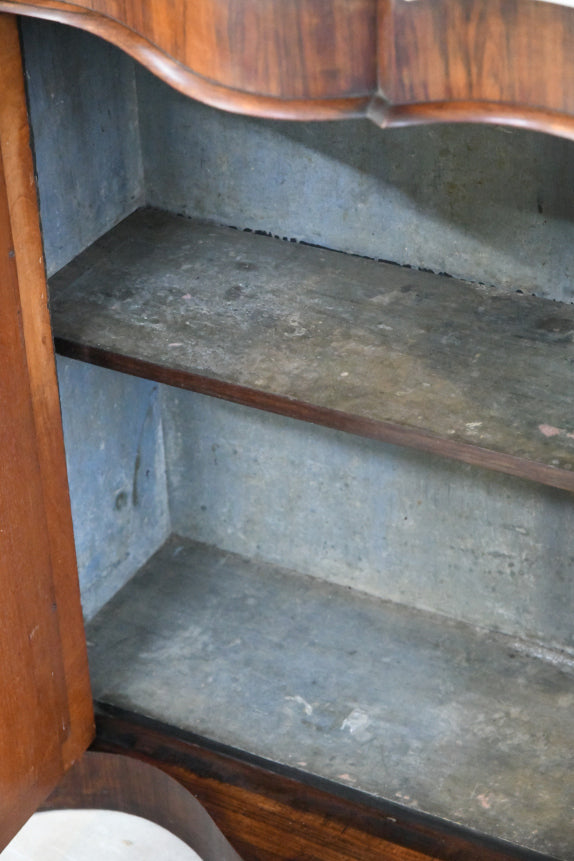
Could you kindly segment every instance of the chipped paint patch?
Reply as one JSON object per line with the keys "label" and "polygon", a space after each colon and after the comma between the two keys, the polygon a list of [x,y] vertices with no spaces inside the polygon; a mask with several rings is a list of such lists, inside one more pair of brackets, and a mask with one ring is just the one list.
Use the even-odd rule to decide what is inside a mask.
{"label": "chipped paint patch", "polygon": [[[574,433],[569,431],[565,429],[546,424],[540,424],[538,427],[539,431],[547,438],[560,437],[570,439],[574,439]],[[556,464],[560,463],[557,460]]]}
{"label": "chipped paint patch", "polygon": [[546,424],[541,424],[537,427],[543,435],[548,438],[554,437],[560,435],[562,429]]}
{"label": "chipped paint patch", "polygon": [[361,744],[371,741],[374,737],[372,732],[368,729],[371,723],[371,718],[365,711],[359,708],[355,708],[351,712],[344,720],[341,725],[341,731],[347,731]]}
{"label": "chipped paint patch", "polygon": [[286,700],[294,702],[303,706],[305,714],[309,716],[313,715],[313,708],[304,698],[299,695],[294,696],[289,696],[285,697]]}
{"label": "chipped paint patch", "polygon": [[345,718],[341,726],[341,730],[347,730],[352,734],[353,734],[362,729],[366,728],[370,721],[368,714],[359,708],[356,708]]}

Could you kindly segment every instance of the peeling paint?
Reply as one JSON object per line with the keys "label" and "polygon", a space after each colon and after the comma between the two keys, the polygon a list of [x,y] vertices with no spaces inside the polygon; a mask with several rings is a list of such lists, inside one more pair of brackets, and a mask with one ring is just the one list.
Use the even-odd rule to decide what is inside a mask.
{"label": "peeling paint", "polygon": [[313,713],[313,708],[304,698],[299,695],[294,696],[287,696],[284,698],[288,701],[292,701],[303,706],[304,707],[304,711],[307,716],[311,716]]}

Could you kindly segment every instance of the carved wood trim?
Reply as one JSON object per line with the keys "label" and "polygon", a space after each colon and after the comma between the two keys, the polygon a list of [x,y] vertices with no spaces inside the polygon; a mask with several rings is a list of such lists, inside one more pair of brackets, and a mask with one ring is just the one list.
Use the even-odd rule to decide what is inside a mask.
{"label": "carved wood trim", "polygon": [[144,4],[131,0],[78,0],[75,4],[58,0],[0,0],[0,11],[48,19],[84,29],[118,46],[175,89],[214,107],[245,114],[278,119],[323,120],[367,116],[384,128],[431,122],[464,122],[499,123],[543,131],[574,139],[574,9],[538,0],[270,0],[264,4],[251,4],[245,0],[173,0]]}

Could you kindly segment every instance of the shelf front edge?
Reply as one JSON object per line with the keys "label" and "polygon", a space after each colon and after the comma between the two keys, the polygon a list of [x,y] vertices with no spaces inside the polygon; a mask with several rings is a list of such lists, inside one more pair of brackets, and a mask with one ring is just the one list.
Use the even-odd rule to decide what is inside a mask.
{"label": "shelf front edge", "polygon": [[574,473],[542,463],[439,436],[418,428],[356,415],[236,384],[200,374],[165,366],[86,344],[82,344],[60,337],[55,337],[56,352],[61,356],[93,364],[106,369],[124,373],[250,407],[391,444],[449,458],[475,466],[530,480],[563,490],[574,492]]}

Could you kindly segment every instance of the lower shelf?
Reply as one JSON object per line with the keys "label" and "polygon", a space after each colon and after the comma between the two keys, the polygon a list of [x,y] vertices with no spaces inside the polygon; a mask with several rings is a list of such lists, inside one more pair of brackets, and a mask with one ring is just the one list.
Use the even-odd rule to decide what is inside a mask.
{"label": "lower shelf", "polygon": [[573,667],[565,659],[543,660],[526,643],[433,615],[378,600],[357,592],[204,546],[174,536],[87,627],[93,687],[97,701],[141,714],[300,773],[325,779],[562,859],[574,858],[574,781]]}

